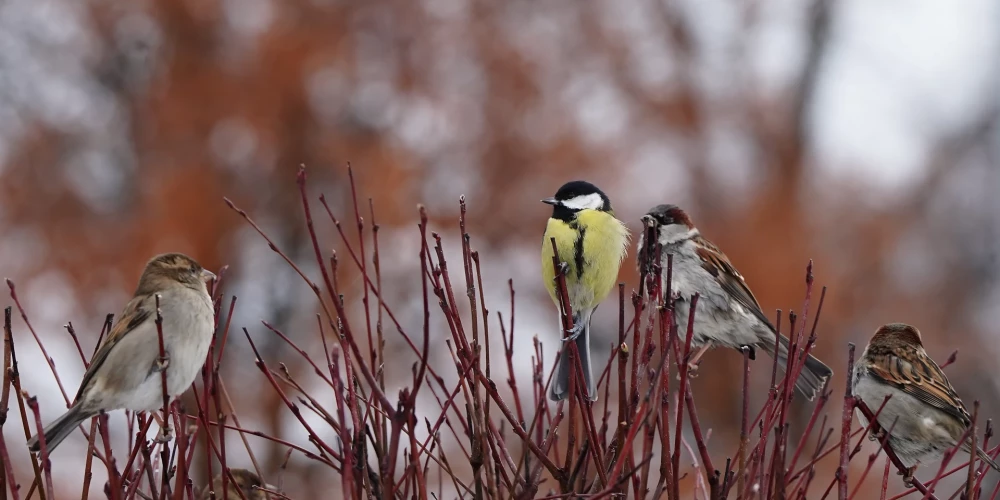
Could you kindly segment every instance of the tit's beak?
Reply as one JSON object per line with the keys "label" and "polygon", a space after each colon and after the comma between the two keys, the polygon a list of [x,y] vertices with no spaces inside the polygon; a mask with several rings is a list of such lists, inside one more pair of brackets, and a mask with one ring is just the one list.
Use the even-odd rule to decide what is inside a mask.
{"label": "tit's beak", "polygon": [[647,215],[643,216],[642,219],[641,219],[646,227],[652,228],[657,226],[657,222],[655,218],[653,216],[647,214]]}
{"label": "tit's beak", "polygon": [[207,283],[208,282],[212,280],[216,279],[216,275],[206,269],[202,269],[201,272],[201,277],[202,281]]}
{"label": "tit's beak", "polygon": [[553,205],[557,205],[559,201],[555,198],[549,197],[551,198],[542,199],[541,202],[546,204]]}

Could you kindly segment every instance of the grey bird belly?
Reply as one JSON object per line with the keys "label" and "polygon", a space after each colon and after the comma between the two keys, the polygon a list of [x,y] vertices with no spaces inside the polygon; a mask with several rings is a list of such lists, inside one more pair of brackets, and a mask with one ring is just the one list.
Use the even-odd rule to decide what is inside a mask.
{"label": "grey bird belly", "polygon": [[[107,410],[125,408],[133,410],[155,410],[162,407],[163,400],[161,375],[155,369],[159,357],[158,334],[153,313],[149,319],[124,336],[108,355],[87,394],[88,407]],[[167,291],[161,296],[162,326],[164,347],[169,356],[167,368],[167,391],[172,400],[190,387],[205,361],[211,341],[214,324],[214,313],[209,297],[189,288]]]}
{"label": "grey bird belly", "polygon": [[[910,395],[897,390],[868,376],[858,377],[854,389],[855,395],[863,400],[873,413],[877,412],[887,394],[893,394],[877,418],[879,426],[886,430],[892,429],[888,443],[907,467],[912,466],[919,462],[934,461],[957,442],[951,433],[957,423],[952,416],[922,402]],[[868,422],[858,410],[859,419],[866,427]]]}
{"label": "grey bird belly", "polygon": [[663,250],[674,253],[672,283],[672,292],[679,298],[675,303],[675,319],[680,335],[685,335],[690,312],[691,300],[696,293],[700,294],[695,311],[695,322],[692,343],[696,348],[708,343],[735,348],[758,343],[761,335],[772,335],[770,329],[755,316],[733,300],[701,265],[700,259],[684,245]]}

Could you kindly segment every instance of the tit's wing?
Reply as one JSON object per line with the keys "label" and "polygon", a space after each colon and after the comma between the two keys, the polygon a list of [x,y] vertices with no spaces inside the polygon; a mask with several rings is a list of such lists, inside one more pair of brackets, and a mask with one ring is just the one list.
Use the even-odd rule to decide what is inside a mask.
{"label": "tit's wing", "polygon": [[79,401],[86,388],[91,384],[94,377],[105,361],[109,354],[124,337],[137,329],[153,316],[153,305],[148,305],[150,295],[139,295],[130,300],[106,337],[101,346],[92,359],[89,367],[84,376],[74,401]]}
{"label": "tit's wing", "polygon": [[763,312],[758,302],[747,285],[743,277],[735,268],[722,251],[716,245],[698,235],[694,240],[697,247],[696,252],[702,261],[702,268],[706,270],[729,296],[773,330],[773,326]]}
{"label": "tit's wing", "polygon": [[902,352],[898,348],[869,353],[868,373],[875,379],[885,384],[892,386],[913,397],[958,419],[966,426],[971,424],[970,415],[947,378],[936,363],[921,350]]}

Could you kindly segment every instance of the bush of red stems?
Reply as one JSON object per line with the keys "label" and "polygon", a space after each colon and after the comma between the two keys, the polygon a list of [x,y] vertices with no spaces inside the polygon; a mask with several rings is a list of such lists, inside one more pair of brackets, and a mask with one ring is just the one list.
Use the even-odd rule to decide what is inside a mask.
{"label": "bush of red stems", "polygon": [[[247,437],[270,439],[291,454],[301,454],[337,478],[343,498],[625,498],[864,498],[874,490],[859,488],[870,473],[881,478],[881,499],[904,466],[884,441],[876,452],[861,454],[863,440],[880,429],[859,427],[853,415],[856,409],[870,418],[880,411],[855,400],[847,386],[837,423],[823,415],[833,396],[828,386],[812,404],[811,415],[802,432],[790,433],[789,412],[794,382],[813,343],[826,289],[814,298],[811,261],[806,270],[806,293],[802,313],[783,323],[779,310],[776,324],[792,338],[786,376],[774,363],[755,363],[770,370],[770,385],[763,406],[751,409],[749,352],[743,354],[740,445],[728,455],[712,456],[706,443],[710,431],[701,425],[685,361],[691,351],[692,323],[672,329],[671,290],[660,288],[661,276],[671,276],[671,263],[642,277],[640,291],[627,296],[624,284],[617,287],[618,341],[599,374],[599,403],[584,398],[579,369],[571,377],[571,398],[555,404],[546,399],[553,363],[543,357],[542,343],[535,338],[531,380],[514,377],[515,302],[513,282],[509,283],[510,307],[491,320],[482,284],[480,257],[465,226],[466,200],[460,200],[461,263],[447,263],[440,235],[428,232],[426,211],[418,208],[423,324],[400,325],[381,292],[387,285],[380,274],[378,228],[371,200],[365,225],[351,175],[356,234],[349,235],[324,198],[308,199],[305,169],[297,173],[303,212],[319,276],[309,276],[240,208],[225,200],[313,290],[321,315],[316,332],[324,346],[323,354],[305,352],[280,330],[265,322],[265,328],[290,346],[322,382],[323,393],[311,393],[279,361],[262,356],[249,334],[231,335],[236,296],[224,301],[219,284],[225,281],[224,268],[214,289],[219,337],[193,389],[197,407],[183,413],[176,404],[164,404],[161,414],[129,414],[129,448],[112,450],[106,414],[80,427],[90,444],[80,498],[88,499],[94,467],[108,471],[103,493],[108,499],[199,499],[199,487],[228,467],[226,440],[241,439],[253,467],[264,477]],[[252,347],[264,390],[273,390],[309,437],[307,442],[297,442],[242,427],[219,372],[225,343],[245,341]],[[53,472],[45,449],[35,458],[13,432],[0,432],[0,499],[53,498]],[[987,466],[974,460],[948,468],[955,453],[949,453],[938,470],[925,466],[920,480],[895,498],[987,498],[981,488]],[[0,418],[2,427],[13,398],[26,438],[42,426],[36,399],[22,392],[16,347],[30,339],[12,328],[12,307],[5,308],[4,365]],[[395,369],[384,357],[385,336],[398,335],[419,360],[406,377],[410,383],[396,394],[386,393],[386,371]],[[453,363],[435,366],[428,355],[432,314],[444,319]],[[364,280],[363,297],[342,297],[336,277],[344,255]],[[345,251],[341,256],[325,251],[313,224],[321,221],[335,230]],[[58,382],[58,373],[18,300],[14,284],[8,281],[13,303]],[[364,305],[367,322],[353,325],[345,311],[345,301],[360,299]],[[936,492],[940,479],[965,473],[966,479],[958,492]],[[490,336],[501,336],[505,363],[498,366],[489,358]],[[572,326],[563,276],[556,276],[565,328]],[[836,474],[818,474],[817,463],[829,455],[840,456]],[[34,475],[15,475],[11,459],[30,457]],[[430,410],[416,408],[418,395],[430,393],[436,403]],[[835,374],[843,380],[851,373],[856,348],[849,346],[849,364]],[[154,420],[163,430],[161,439],[144,439]],[[314,413],[330,429],[316,429],[304,413]],[[67,326],[84,362],[88,362],[71,324]],[[988,421],[982,446],[988,446],[992,431]],[[561,355],[576,357],[574,342]],[[332,431],[337,437],[334,443],[319,437]],[[274,490],[264,490],[272,498],[289,498]],[[101,335],[111,327],[110,314]]]}

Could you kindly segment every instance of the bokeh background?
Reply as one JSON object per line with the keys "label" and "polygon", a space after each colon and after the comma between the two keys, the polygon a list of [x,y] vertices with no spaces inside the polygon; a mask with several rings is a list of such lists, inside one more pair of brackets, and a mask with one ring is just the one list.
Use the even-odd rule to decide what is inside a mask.
{"label": "bokeh background", "polygon": [[[538,247],[549,208],[537,202],[567,180],[583,178],[602,186],[633,231],[647,208],[665,201],[683,206],[744,274],[766,311],[801,308],[806,262],[815,259],[817,284],[828,286],[816,353],[839,373],[834,394],[841,394],[847,342],[863,344],[879,324],[901,320],[921,327],[929,352],[940,360],[959,348],[958,363],[946,370],[967,403],[979,398],[988,417],[1000,413],[996,367],[999,310],[1000,189],[1000,4],[986,0],[766,0],[748,1],[696,0],[370,0],[363,2],[336,0],[5,0],[0,8],[0,272],[13,281],[71,393],[84,369],[62,325],[72,320],[87,350],[93,347],[105,313],[120,312],[146,259],[161,251],[186,251],[209,267],[231,266],[225,293],[239,296],[234,325],[248,328],[278,361],[289,354],[258,322],[264,318],[307,345],[315,338],[315,300],[294,274],[222,200],[224,195],[247,210],[292,257],[314,272],[294,176],[301,163],[309,166],[311,197],[323,192],[342,218],[352,215],[346,163],[353,165],[363,208],[373,198],[393,308],[404,318],[419,319],[416,204],[426,204],[432,223],[456,252],[458,196],[467,196],[473,244],[481,251],[490,308],[506,312],[507,278],[517,287],[518,352],[528,358],[535,333],[554,354],[556,313],[539,280]],[[253,366],[245,339],[232,337],[223,373],[246,426],[278,434],[298,428]],[[696,382],[703,421],[713,428],[713,449],[731,454],[738,424],[738,353],[713,352]],[[19,319],[16,325],[26,391],[40,396],[45,422],[64,408],[44,360]],[[283,476],[293,495],[311,499],[334,479],[295,456]],[[67,484],[80,484],[85,442],[76,436],[53,457]],[[606,305],[596,315],[595,349],[604,349],[616,334],[616,310]],[[277,474],[285,450],[257,441],[267,472]],[[24,442],[14,414],[6,427],[8,443]],[[638,280],[631,260],[620,273],[630,290]],[[347,291],[361,291],[354,272],[341,274]],[[321,234],[327,248],[340,248],[328,223]],[[389,350],[404,359],[410,354],[389,334]],[[26,453],[18,452],[20,476],[28,475]],[[402,362],[389,378],[409,379]]]}

